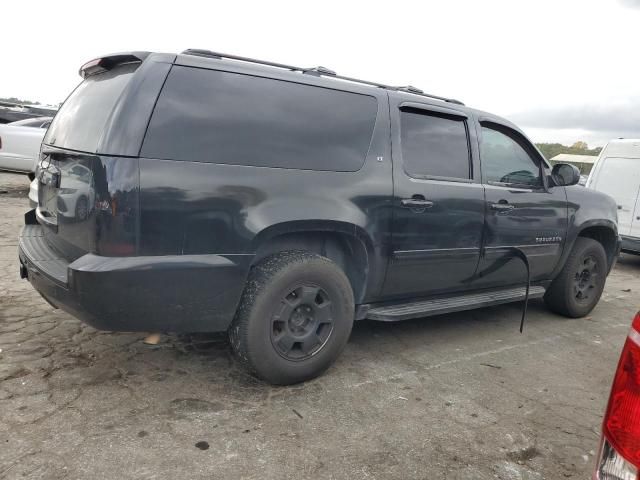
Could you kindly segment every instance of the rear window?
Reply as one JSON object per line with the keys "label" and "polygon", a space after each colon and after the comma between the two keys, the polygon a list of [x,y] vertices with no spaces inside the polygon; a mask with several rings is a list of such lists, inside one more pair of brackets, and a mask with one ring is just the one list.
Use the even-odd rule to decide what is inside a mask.
{"label": "rear window", "polygon": [[226,164],[336,171],[356,171],[362,167],[370,144],[377,111],[377,100],[370,96],[283,81],[233,73],[174,66],[166,82],[151,119],[141,155],[150,158]]}
{"label": "rear window", "polygon": [[65,102],[53,120],[44,140],[45,144],[53,145],[63,148],[93,153],[97,152],[99,142],[103,134],[106,123],[125,87],[140,63],[122,65],[106,72],[90,76],[80,84]]}

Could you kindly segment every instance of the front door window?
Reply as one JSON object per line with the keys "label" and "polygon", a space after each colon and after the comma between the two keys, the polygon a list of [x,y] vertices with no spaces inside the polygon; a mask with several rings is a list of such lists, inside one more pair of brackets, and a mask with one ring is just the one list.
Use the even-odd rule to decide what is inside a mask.
{"label": "front door window", "polygon": [[482,131],[481,154],[482,169],[485,183],[503,185],[510,185],[536,188],[542,186],[542,180],[539,165],[515,139],[496,129],[483,126]]}

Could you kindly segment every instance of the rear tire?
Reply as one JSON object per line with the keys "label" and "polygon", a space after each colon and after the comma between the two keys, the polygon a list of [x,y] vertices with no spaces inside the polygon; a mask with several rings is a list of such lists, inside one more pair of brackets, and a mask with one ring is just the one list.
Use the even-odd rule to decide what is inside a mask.
{"label": "rear tire", "polygon": [[578,237],[570,254],[562,270],[545,293],[544,299],[548,307],[553,311],[568,317],[575,318],[582,317],[591,312],[600,299],[605,283],[608,270],[607,265],[607,260],[604,248],[600,243],[590,238]]}
{"label": "rear tire", "polygon": [[299,251],[286,251],[269,256],[253,268],[242,296],[238,310],[229,330],[230,342],[237,357],[255,375],[270,383],[284,385],[301,382],[317,376],[326,370],[337,358],[347,343],[354,320],[354,301],[352,289],[346,275],[333,261],[316,254]]}

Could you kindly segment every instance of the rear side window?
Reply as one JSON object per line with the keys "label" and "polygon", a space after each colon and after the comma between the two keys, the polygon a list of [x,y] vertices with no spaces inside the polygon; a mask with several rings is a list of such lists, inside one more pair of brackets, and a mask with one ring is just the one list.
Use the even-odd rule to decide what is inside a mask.
{"label": "rear side window", "polygon": [[54,118],[45,136],[44,143],[64,148],[86,152],[95,153],[109,117],[127,84],[140,64],[136,63],[118,66],[106,72],[90,76],[80,84],[65,102]]}
{"label": "rear side window", "polygon": [[174,66],[166,82],[151,119],[141,153],[143,157],[197,162],[335,171],[356,171],[363,165],[371,139],[377,111],[377,101],[374,97],[289,82],[233,73]]}
{"label": "rear side window", "polygon": [[413,177],[440,177],[458,179],[471,179],[470,155],[467,129],[465,120],[457,117],[415,109],[401,110],[401,144],[404,169],[407,174]]}

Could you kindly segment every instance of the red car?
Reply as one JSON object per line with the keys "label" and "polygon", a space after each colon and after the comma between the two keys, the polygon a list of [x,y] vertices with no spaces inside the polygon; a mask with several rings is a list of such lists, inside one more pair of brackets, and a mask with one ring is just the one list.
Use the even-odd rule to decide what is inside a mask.
{"label": "red car", "polygon": [[593,478],[595,480],[640,480],[638,473],[640,469],[640,311],[634,319],[623,349],[614,379],[602,429],[602,438],[599,456]]}

